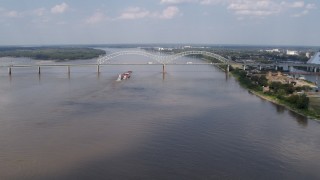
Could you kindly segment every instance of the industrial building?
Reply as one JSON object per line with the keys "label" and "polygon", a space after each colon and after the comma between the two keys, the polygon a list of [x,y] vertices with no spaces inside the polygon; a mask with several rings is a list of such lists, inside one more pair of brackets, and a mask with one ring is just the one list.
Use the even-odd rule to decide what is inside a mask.
{"label": "industrial building", "polygon": [[289,55],[299,55],[298,51],[295,51],[287,50],[286,54]]}

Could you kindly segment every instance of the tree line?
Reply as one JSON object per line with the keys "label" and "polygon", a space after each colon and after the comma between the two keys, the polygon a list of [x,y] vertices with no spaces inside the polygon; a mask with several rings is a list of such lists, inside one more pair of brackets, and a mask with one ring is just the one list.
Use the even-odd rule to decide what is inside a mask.
{"label": "tree line", "polygon": [[[232,72],[238,77],[240,83],[247,88],[258,92],[262,92],[266,95],[268,95],[276,98],[287,104],[298,109],[307,110],[309,106],[309,99],[304,93],[300,94],[296,94],[295,92],[306,91],[310,91],[310,86],[296,87],[292,84],[284,84],[280,82],[271,82],[269,83],[265,75],[254,76],[248,77],[246,71],[238,69],[236,69]],[[263,91],[263,87],[266,87],[269,86],[270,91],[264,92]]]}
{"label": "tree line", "polygon": [[105,51],[97,49],[90,48],[64,47],[3,47],[1,48],[0,49],[0,57],[28,57],[33,59],[42,60],[65,60],[86,59],[90,59],[98,57],[105,54]]}

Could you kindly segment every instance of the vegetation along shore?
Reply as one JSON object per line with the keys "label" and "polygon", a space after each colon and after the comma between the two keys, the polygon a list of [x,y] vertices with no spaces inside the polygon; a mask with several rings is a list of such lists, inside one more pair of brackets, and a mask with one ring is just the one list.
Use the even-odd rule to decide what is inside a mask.
{"label": "vegetation along shore", "polygon": [[99,57],[100,55],[104,55],[106,52],[102,50],[92,48],[82,47],[0,47],[0,57],[27,57],[38,60],[57,60],[62,61],[67,60],[86,59],[90,59]]}
{"label": "vegetation along shore", "polygon": [[[320,113],[310,108],[309,107],[309,98],[307,95],[308,92],[315,91],[315,86],[310,83],[306,82],[298,81],[284,75],[279,72],[277,73],[273,73],[269,72],[265,74],[256,71],[256,74],[250,73],[246,71],[237,68],[230,71],[238,80],[242,86],[246,88],[252,93],[264,99],[283,106],[297,113],[308,117],[316,120],[320,120]],[[282,79],[286,79],[285,81],[281,81]]]}

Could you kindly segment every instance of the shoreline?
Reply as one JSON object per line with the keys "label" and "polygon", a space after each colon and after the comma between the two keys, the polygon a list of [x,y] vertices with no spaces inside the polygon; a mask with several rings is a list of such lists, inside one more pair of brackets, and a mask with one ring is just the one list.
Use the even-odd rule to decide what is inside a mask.
{"label": "shoreline", "polygon": [[[239,81],[235,75],[231,72],[229,73],[232,74],[232,75],[243,88],[247,89],[249,93],[251,93],[256,96],[264,100],[268,101],[277,105],[283,106],[284,107],[290,111],[291,111],[298,114],[303,116],[311,120],[317,121],[320,122],[320,115],[310,115],[306,113],[301,110],[293,108],[286,104],[279,101],[277,98],[264,95],[259,92],[253,90],[243,86]],[[307,110],[311,113],[313,113],[313,111]]]}
{"label": "shoreline", "polygon": [[284,107],[290,111],[291,111],[298,114],[308,118],[309,119],[314,120],[320,122],[320,118],[318,117],[316,117],[305,114],[302,112],[287,105],[278,101],[278,100],[261,94],[260,93],[246,88],[248,91],[249,92],[258,97],[264,100],[268,101],[277,105],[283,106]]}
{"label": "shoreline", "polygon": [[[225,71],[227,70],[217,64],[216,67],[226,73],[230,73],[237,81],[240,85],[241,86],[247,90],[248,90],[248,92],[262,99],[270,102],[274,104],[279,105],[286,108],[288,110],[298,114],[307,118],[315,121],[320,122],[320,115],[316,113],[316,114],[318,115],[312,115],[308,114],[302,110],[297,109],[292,107],[291,106],[281,102],[277,98],[264,95],[259,92],[253,90],[246,87],[241,84],[236,75],[231,72],[233,71],[227,72]],[[316,112],[311,111],[308,109],[307,111],[311,113],[315,113]]]}

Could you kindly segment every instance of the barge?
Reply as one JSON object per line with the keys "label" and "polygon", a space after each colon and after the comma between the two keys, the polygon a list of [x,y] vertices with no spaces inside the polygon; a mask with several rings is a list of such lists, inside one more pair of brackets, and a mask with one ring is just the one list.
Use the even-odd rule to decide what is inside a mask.
{"label": "barge", "polygon": [[119,75],[117,81],[125,80],[130,78],[131,76],[132,71],[127,71],[127,72],[120,74]]}

